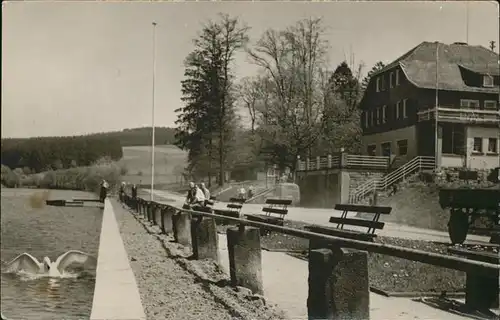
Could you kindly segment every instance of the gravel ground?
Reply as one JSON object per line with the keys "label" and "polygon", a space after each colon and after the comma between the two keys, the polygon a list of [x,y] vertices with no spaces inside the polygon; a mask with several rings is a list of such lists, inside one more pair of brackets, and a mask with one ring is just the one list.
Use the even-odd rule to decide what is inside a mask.
{"label": "gravel ground", "polygon": [[126,210],[119,204],[113,200],[114,209],[124,244],[128,253],[140,292],[142,302],[148,319],[191,319],[195,320],[210,319],[285,319],[284,314],[273,305],[267,303],[264,297],[254,295],[245,288],[231,288],[228,284],[228,280],[222,269],[211,260],[194,261],[186,258],[191,254],[188,249],[172,242],[170,237],[159,234],[159,228]]}
{"label": "gravel ground", "polygon": [[[465,284],[465,273],[460,271],[453,270],[413,261],[374,253],[369,253],[369,269],[370,285],[375,288],[390,292],[440,292],[444,290],[450,292],[463,291]],[[269,235],[261,237],[261,245],[263,249],[273,251],[287,251],[292,252],[289,254],[298,258],[307,259],[307,253],[309,240],[277,233],[272,233]],[[442,254],[447,254],[447,245],[425,241],[413,240],[385,237],[376,237],[375,242],[394,245]],[[308,224],[294,221],[285,221],[285,226],[288,227],[301,229]],[[219,232],[225,232],[226,226],[219,226]]]}

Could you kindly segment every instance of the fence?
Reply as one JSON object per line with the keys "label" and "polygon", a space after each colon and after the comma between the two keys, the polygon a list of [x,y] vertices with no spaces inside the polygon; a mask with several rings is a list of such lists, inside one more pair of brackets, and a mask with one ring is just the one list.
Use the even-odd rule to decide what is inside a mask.
{"label": "fence", "polygon": [[387,170],[390,162],[390,157],[380,156],[375,156],[357,155],[342,153],[324,156],[318,156],[314,158],[307,158],[304,160],[298,160],[297,165],[297,171],[308,171],[332,169],[339,169],[343,168],[350,169],[359,169],[382,170]]}
{"label": "fence", "polygon": [[410,176],[423,170],[431,170],[435,168],[435,161],[434,157],[419,156],[414,158],[396,170],[380,178],[376,178],[369,180],[350,192],[349,199],[349,203],[356,203],[360,201],[369,194],[378,191],[385,191],[395,183],[402,181]]}
{"label": "fence", "polygon": [[[153,223],[159,225],[164,233],[172,233],[176,242],[192,247],[194,259],[218,259],[216,220],[219,219],[235,223],[239,226],[227,230],[231,285],[246,287],[257,293],[262,293],[260,229],[264,229],[310,240],[309,258],[309,287],[307,304],[309,319],[369,319],[368,251],[467,272],[468,278],[490,281],[497,281],[500,269],[499,265],[390,245],[355,240],[321,234],[300,229],[296,229],[237,218],[213,214],[210,209],[205,212],[182,209],[171,205],[153,202],[140,198],[134,200],[126,195],[125,202]],[[481,295],[481,289],[471,285],[468,295],[470,301],[477,301],[477,295]],[[334,281],[337,274],[342,274],[343,281]],[[332,305],[336,305],[335,310],[330,309]]]}

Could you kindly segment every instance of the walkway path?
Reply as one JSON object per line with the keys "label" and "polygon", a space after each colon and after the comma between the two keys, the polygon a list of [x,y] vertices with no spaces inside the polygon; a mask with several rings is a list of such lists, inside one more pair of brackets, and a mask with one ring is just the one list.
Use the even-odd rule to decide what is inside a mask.
{"label": "walkway path", "polygon": [[[385,223],[385,228],[377,233],[381,236],[394,237],[399,238],[417,240],[437,241],[449,243],[449,235],[445,232],[435,230],[419,228],[391,223]],[[306,223],[331,226],[328,221],[331,216],[340,216],[342,212],[332,209],[305,208],[301,207],[289,207],[287,219],[304,222]],[[181,206],[185,199],[183,196],[168,191],[156,190],[153,192],[156,196],[168,198],[174,200]],[[243,214],[256,213],[260,212],[262,208],[262,204],[244,204],[242,211]],[[467,242],[489,243],[489,237],[473,235],[468,235]],[[227,203],[223,202],[216,202],[215,208],[226,208]],[[149,189],[147,193],[149,196]]]}
{"label": "walkway path", "polygon": [[[264,289],[264,295],[273,303],[277,304],[281,309],[285,310],[288,316],[292,319],[307,319],[308,271],[308,265],[307,261],[294,258],[284,253],[274,252],[262,251],[262,273]],[[407,298],[387,298],[370,292],[370,320],[423,319],[436,319],[447,320],[470,319],[430,307],[422,303],[415,302]],[[227,240],[225,235],[219,235],[219,248],[222,265],[226,272],[229,272],[229,264],[227,248]],[[287,266],[285,271],[283,266]]]}

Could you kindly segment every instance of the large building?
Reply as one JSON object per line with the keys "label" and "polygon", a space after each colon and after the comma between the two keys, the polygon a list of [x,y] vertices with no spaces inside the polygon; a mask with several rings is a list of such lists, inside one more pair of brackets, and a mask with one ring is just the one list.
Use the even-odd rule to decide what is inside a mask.
{"label": "large building", "polygon": [[499,82],[500,67],[498,54],[482,46],[473,46],[462,43],[445,44],[436,42],[423,42],[373,75],[360,104],[363,135],[362,141],[365,154],[391,156],[399,165],[417,156],[435,156],[438,164],[445,167],[465,167],[477,169],[498,167],[500,144]]}

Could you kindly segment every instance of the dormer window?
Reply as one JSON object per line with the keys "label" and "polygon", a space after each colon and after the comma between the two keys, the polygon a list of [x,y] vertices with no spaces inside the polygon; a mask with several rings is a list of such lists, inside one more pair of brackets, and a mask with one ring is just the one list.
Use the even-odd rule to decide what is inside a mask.
{"label": "dormer window", "polygon": [[494,85],[493,77],[489,75],[484,75],[483,78],[483,86],[486,87],[493,87]]}
{"label": "dormer window", "polygon": [[396,69],[395,72],[395,79],[396,85],[397,87],[400,83],[399,70],[399,69]]}
{"label": "dormer window", "polygon": [[395,73],[391,72],[389,78],[390,89],[391,88],[395,87],[394,86],[394,74]]}
{"label": "dormer window", "polygon": [[377,77],[376,82],[376,92],[380,92],[380,91],[381,85],[380,87],[381,78],[379,77]]}

